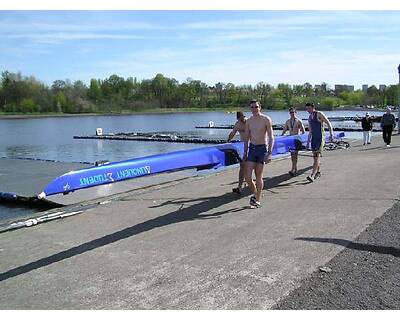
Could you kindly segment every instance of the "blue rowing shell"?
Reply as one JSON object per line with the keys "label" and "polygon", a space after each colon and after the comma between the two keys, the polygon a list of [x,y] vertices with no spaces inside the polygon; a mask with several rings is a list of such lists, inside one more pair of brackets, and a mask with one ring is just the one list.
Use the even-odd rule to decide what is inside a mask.
{"label": "blue rowing shell", "polygon": [[[199,170],[204,169],[218,168],[224,166],[229,166],[240,162],[243,156],[244,148],[244,142],[237,142],[218,145],[168,153],[150,156],[117,162],[109,163],[104,165],[87,168],[69,172],[57,178],[50,183],[38,197],[43,198],[47,196],[63,193],[66,194],[81,189],[118,182],[126,180],[160,173],[195,168]],[[307,141],[308,133],[301,135],[276,137],[272,155],[274,156],[287,153],[293,150],[299,150],[299,142],[304,147]],[[343,132],[336,136],[336,138],[344,136]]]}
{"label": "blue rowing shell", "polygon": [[239,162],[243,155],[244,144],[240,142],[236,143],[230,143],[209,147],[174,152],[150,156],[117,162],[69,172],[57,178],[50,183],[39,196],[40,198],[51,195],[62,193],[66,194],[76,190],[117,182],[149,175],[165,172],[169,172],[193,168],[202,169],[208,169],[231,165]]}

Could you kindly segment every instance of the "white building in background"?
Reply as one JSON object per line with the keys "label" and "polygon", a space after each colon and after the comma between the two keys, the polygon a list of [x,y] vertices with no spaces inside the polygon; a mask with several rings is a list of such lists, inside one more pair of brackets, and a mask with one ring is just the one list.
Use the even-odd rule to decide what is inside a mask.
{"label": "white building in background", "polygon": [[341,85],[335,84],[335,91],[337,92],[348,91],[353,92],[354,90],[354,85]]}
{"label": "white building in background", "polygon": [[386,85],[382,84],[380,85],[379,86],[379,91],[384,91],[386,89]]}
{"label": "white building in background", "polygon": [[363,84],[362,86],[362,90],[365,94],[367,92],[368,88],[368,84]]}

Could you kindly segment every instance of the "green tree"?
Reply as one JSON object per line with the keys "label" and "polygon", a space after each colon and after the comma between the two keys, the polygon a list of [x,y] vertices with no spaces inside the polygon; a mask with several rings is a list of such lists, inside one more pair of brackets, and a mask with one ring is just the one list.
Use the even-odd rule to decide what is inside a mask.
{"label": "green tree", "polygon": [[324,97],[321,101],[321,105],[323,108],[324,109],[332,109],[336,107],[338,107],[343,104],[344,104],[343,100],[339,98],[335,97]]}
{"label": "green tree", "polygon": [[343,101],[345,105],[349,105],[354,106],[363,104],[363,102],[365,98],[365,94],[361,91],[353,91],[355,92],[348,91],[344,91],[339,94],[339,99],[340,97]]}
{"label": "green tree", "polygon": [[51,88],[52,92],[56,94],[61,91],[63,91],[65,90],[67,85],[66,81],[62,80],[55,80],[52,85]]}
{"label": "green tree", "polygon": [[272,91],[274,89],[268,84],[263,83],[265,82],[261,82],[257,83],[254,89],[255,94],[257,98],[258,99],[259,99],[262,105],[268,105],[268,101],[270,100]]}
{"label": "green tree", "polygon": [[206,103],[206,97],[209,93],[209,89],[207,85],[199,80],[196,80],[188,79],[188,84],[194,92],[195,100],[195,105],[200,107],[204,107]]}
{"label": "green tree", "polygon": [[400,102],[399,86],[390,86],[383,90],[379,90],[374,86],[369,87],[366,93],[359,91],[352,92],[344,91],[336,94],[324,82],[314,88],[308,83],[292,86],[283,82],[274,87],[261,81],[254,86],[248,85],[237,86],[233,83],[226,83],[219,82],[210,88],[206,83],[188,78],[181,84],[174,79],[158,74],[153,79],[144,79],[139,81],[132,77],[124,78],[114,74],[104,79],[91,79],[89,86],[79,80],[72,83],[68,80],[56,80],[49,86],[42,83],[31,76],[25,77],[20,72],[16,73],[5,71],[1,74],[0,85],[0,111],[11,112],[66,112],[70,113],[79,112],[122,112],[126,110],[148,110],[153,108],[196,107],[211,107],[246,106],[251,98],[259,99],[264,108],[281,109],[286,109],[291,106],[303,107],[306,102],[313,102],[322,108],[334,108],[342,104],[353,105],[361,104],[382,106],[388,104],[397,106]]}
{"label": "green tree", "polygon": [[56,109],[59,112],[63,112],[65,113],[70,111],[70,108],[66,97],[64,93],[62,92],[58,92],[55,99]]}
{"label": "green tree", "polygon": [[376,88],[377,87],[373,85],[367,88],[367,94],[364,100],[364,104],[367,105],[378,105],[380,100],[379,94],[379,90]]}
{"label": "green tree", "polygon": [[158,100],[159,104],[160,107],[164,108],[168,106],[169,99],[170,99],[173,87],[172,81],[165,77],[161,74],[157,74],[153,80],[152,79],[151,86],[153,91],[154,97]]}
{"label": "green tree", "polygon": [[223,104],[225,99],[224,98],[224,94],[225,84],[220,82],[219,82],[214,85],[215,91],[218,97],[218,100],[219,104]]}
{"label": "green tree", "polygon": [[99,101],[101,98],[101,90],[99,82],[99,80],[93,79],[91,79],[90,82],[89,90],[88,94],[89,98],[93,100],[95,102]]}
{"label": "green tree", "polygon": [[20,111],[23,113],[30,113],[37,112],[38,110],[38,109],[34,102],[31,98],[23,98],[20,103]]}
{"label": "green tree", "polygon": [[225,92],[225,99],[226,103],[232,106],[237,105],[238,101],[238,92],[234,84],[232,83],[227,83],[224,90]]}
{"label": "green tree", "polygon": [[385,93],[386,97],[386,101],[388,105],[397,106],[399,106],[400,104],[400,85],[392,85],[388,87]]}
{"label": "green tree", "polygon": [[303,84],[303,93],[306,97],[310,97],[313,96],[313,89],[311,84],[307,82],[308,83]]}
{"label": "green tree", "polygon": [[293,92],[291,88],[288,84],[282,84],[284,83],[278,84],[277,89],[278,90],[279,90],[284,101],[284,108],[288,108],[292,106],[292,104]]}
{"label": "green tree", "polygon": [[287,108],[287,105],[286,100],[284,94],[281,90],[277,89],[275,89],[272,91],[271,98],[271,108],[274,109],[278,110],[282,110]]}

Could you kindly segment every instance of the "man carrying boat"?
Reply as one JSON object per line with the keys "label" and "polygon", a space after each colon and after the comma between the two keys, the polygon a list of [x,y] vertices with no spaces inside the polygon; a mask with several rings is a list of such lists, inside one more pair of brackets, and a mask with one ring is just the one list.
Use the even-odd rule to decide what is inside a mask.
{"label": "man carrying boat", "polygon": [[[303,134],[305,133],[305,129],[302,120],[297,117],[297,112],[295,108],[291,107],[289,110],[290,117],[286,122],[283,128],[282,135],[282,136],[287,132],[285,131],[289,131],[289,135],[296,135]],[[290,171],[289,170],[289,174],[293,177],[297,174],[297,165],[298,153],[299,149],[296,148],[295,150],[291,150],[290,153],[291,153],[292,167]],[[300,141],[300,145],[301,147],[301,143]]]}
{"label": "man carrying boat", "polygon": [[325,122],[328,126],[330,134],[330,140],[333,141],[333,129],[331,124],[327,117],[321,112],[316,110],[313,103],[306,103],[306,109],[310,115],[308,120],[309,124],[309,132],[307,144],[307,148],[308,150],[311,142],[311,150],[313,153],[313,167],[311,175],[307,176],[307,181],[312,182],[321,176],[320,167],[320,159],[322,150],[324,147],[325,141],[324,124]]}
{"label": "man carrying boat", "polygon": [[[261,113],[261,106],[259,102],[253,99],[250,104],[252,115],[246,122],[245,129],[244,158],[246,160],[245,171],[245,179],[249,187],[253,194],[250,199],[250,206],[253,208],[257,208],[261,207],[260,199],[263,188],[263,174],[264,164],[270,162],[274,143],[274,138],[271,118]],[[256,184],[254,184],[252,177],[253,170],[255,172]]]}
{"label": "man carrying boat", "polygon": [[[246,120],[247,120],[243,113],[244,112],[238,111],[236,115],[237,120],[234,126],[232,131],[229,133],[228,140],[226,141],[230,142],[233,139],[237,132],[239,132],[240,137],[240,141],[245,141],[245,128]],[[242,191],[242,187],[244,180],[244,173],[245,163],[243,160],[240,164],[239,174],[238,187],[232,189],[232,192],[236,193],[240,195]]]}

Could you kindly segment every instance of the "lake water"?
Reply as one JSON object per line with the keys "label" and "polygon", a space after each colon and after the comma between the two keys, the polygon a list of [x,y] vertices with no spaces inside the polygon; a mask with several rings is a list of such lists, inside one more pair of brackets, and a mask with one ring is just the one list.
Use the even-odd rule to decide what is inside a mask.
{"label": "lake water", "polygon": [[[17,157],[24,157],[44,159],[68,162],[94,162],[98,160],[105,160],[114,161],[127,159],[172,151],[200,147],[192,144],[154,142],[127,141],[89,140],[73,139],[73,135],[93,135],[98,127],[103,128],[103,132],[157,132],[174,131],[182,133],[196,134],[205,138],[226,138],[230,130],[210,129],[195,129],[195,125],[207,125],[210,120],[217,124],[234,124],[236,114],[220,112],[205,112],[199,113],[146,114],[119,116],[87,116],[58,118],[15,119],[0,119],[0,157],[12,158]],[[288,117],[288,113],[280,111],[265,112],[270,116],[275,124],[283,123]],[[329,116],[346,116],[355,115],[357,112],[347,111],[325,112]],[[345,132],[348,137],[361,137],[361,133]],[[299,112],[299,117],[307,119],[307,112]]]}
{"label": "lake water", "polygon": [[[30,158],[51,160],[65,162],[94,162],[100,160],[116,161],[179,150],[201,147],[195,144],[132,141],[94,140],[73,139],[73,135],[94,135],[96,128],[102,127],[104,133],[133,132],[177,132],[183,134],[190,134],[212,139],[226,139],[230,130],[210,129],[195,129],[195,125],[207,125],[211,120],[217,125],[233,124],[236,120],[236,113],[214,112],[204,112],[200,113],[145,114],[118,116],[88,116],[18,119],[0,119],[0,157],[9,158]],[[0,222],[5,218],[16,217],[29,214],[30,209],[22,209],[9,206],[0,205]],[[266,112],[272,119],[274,124],[281,124],[288,119],[288,113],[281,111],[268,111]],[[334,112],[326,112],[327,116],[354,116],[357,112],[349,111],[338,111]],[[361,138],[362,132],[346,132],[346,137]],[[308,114],[304,111],[299,113],[299,118],[307,118]],[[371,112],[380,116],[382,112]],[[0,185],[0,191],[4,191]],[[249,112],[245,115],[250,116]]]}

